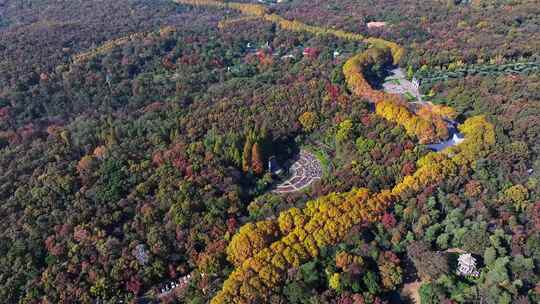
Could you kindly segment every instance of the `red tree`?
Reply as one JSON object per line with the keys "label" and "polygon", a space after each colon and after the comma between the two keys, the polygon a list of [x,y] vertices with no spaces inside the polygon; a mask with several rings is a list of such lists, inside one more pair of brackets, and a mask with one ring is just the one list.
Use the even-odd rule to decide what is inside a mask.
{"label": "red tree", "polygon": [[394,216],[390,213],[385,213],[382,218],[382,222],[383,226],[387,229],[391,229],[391,228],[395,227],[395,226],[397,222]]}

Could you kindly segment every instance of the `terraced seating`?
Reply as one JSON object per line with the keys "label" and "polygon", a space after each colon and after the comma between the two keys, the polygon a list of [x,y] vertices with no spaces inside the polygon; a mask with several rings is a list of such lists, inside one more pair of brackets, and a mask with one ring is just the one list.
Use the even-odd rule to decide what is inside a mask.
{"label": "terraced seating", "polygon": [[290,168],[292,175],[291,177],[278,185],[273,192],[278,193],[288,193],[298,191],[307,187],[313,183],[316,180],[322,178],[322,167],[318,159],[312,154],[304,150],[302,150],[297,158]]}

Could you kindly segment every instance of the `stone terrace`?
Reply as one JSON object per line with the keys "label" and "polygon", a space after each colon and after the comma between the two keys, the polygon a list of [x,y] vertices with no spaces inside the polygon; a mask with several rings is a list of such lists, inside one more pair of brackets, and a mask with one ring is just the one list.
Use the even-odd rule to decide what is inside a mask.
{"label": "stone terrace", "polygon": [[304,150],[302,150],[290,169],[292,176],[288,179],[278,185],[274,191],[276,193],[286,193],[298,191],[307,187],[316,180],[322,178],[322,167],[318,159],[312,154]]}

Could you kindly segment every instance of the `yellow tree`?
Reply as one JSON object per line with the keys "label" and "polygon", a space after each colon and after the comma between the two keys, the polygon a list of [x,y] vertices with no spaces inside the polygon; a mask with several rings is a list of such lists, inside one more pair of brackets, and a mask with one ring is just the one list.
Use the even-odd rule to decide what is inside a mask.
{"label": "yellow tree", "polygon": [[514,208],[518,211],[522,211],[525,210],[528,204],[527,200],[528,200],[529,196],[528,189],[523,186],[524,185],[518,184],[509,188],[504,191],[505,198],[509,201],[513,203]]}
{"label": "yellow tree", "polygon": [[228,260],[237,266],[241,265],[244,261],[253,256],[261,250],[266,247],[274,240],[278,237],[279,233],[278,225],[274,222],[269,220],[258,222],[255,224],[249,223],[241,227],[239,231],[232,239],[227,249]]}
{"label": "yellow tree", "polygon": [[299,122],[300,122],[305,131],[312,131],[316,126],[317,115],[313,112],[304,112],[299,118]]}

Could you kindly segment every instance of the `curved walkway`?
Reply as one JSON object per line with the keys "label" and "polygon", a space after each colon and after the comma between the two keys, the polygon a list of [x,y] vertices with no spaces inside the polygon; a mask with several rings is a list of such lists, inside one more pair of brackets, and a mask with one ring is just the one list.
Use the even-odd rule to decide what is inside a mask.
{"label": "curved walkway", "polygon": [[383,88],[385,92],[389,93],[398,94],[402,95],[407,93],[414,97],[417,101],[422,102],[421,94],[419,88],[419,82],[414,78],[411,82],[407,79],[405,74],[401,68],[397,68],[390,71],[391,75],[386,78],[383,84]]}
{"label": "curved walkway", "polygon": [[322,167],[320,162],[314,155],[307,151],[302,150],[296,160],[292,165],[290,169],[292,175],[290,178],[279,184],[273,192],[278,193],[288,193],[298,191],[307,187],[313,183],[316,180],[322,178]]}

